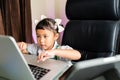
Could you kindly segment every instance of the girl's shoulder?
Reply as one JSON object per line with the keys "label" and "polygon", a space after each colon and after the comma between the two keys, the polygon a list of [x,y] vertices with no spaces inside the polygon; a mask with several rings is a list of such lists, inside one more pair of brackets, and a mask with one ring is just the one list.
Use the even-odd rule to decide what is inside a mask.
{"label": "girl's shoulder", "polygon": [[57,48],[61,49],[74,49],[68,45],[62,45]]}

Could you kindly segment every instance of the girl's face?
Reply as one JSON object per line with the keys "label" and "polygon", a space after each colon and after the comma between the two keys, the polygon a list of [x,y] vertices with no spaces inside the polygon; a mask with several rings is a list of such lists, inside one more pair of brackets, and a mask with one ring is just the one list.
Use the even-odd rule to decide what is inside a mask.
{"label": "girl's face", "polygon": [[54,42],[58,39],[59,35],[57,34],[55,34],[51,31],[46,29],[42,30],[44,29],[37,29],[36,32],[38,45],[43,49],[45,50],[49,50],[53,48],[54,44]]}

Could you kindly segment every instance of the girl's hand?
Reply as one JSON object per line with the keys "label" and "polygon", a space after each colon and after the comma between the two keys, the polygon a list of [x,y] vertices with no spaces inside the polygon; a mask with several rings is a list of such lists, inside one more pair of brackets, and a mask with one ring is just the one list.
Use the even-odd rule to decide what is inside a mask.
{"label": "girl's hand", "polygon": [[21,51],[24,53],[26,52],[27,44],[24,42],[18,42],[17,44]]}
{"label": "girl's hand", "polygon": [[53,58],[55,56],[54,51],[55,50],[47,50],[49,51],[45,51],[39,52],[39,54],[37,58],[37,62],[42,61],[44,61],[50,58]]}

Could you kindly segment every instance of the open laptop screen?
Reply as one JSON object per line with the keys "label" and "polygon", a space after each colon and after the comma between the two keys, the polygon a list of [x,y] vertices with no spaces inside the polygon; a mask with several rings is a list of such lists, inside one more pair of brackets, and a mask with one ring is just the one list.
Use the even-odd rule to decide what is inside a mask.
{"label": "open laptop screen", "polygon": [[[2,77],[7,79],[10,80],[20,80],[18,79],[25,80],[35,80],[34,76],[33,76],[31,71],[30,70],[28,65],[25,59],[16,43],[15,39],[13,37],[7,36],[0,36],[0,75],[1,79]],[[21,73],[25,73],[26,74],[21,74]]]}

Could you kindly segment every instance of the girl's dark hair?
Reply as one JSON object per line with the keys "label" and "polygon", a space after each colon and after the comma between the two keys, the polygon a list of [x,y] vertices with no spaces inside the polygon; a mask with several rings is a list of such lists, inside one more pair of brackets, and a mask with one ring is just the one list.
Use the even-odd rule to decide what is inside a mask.
{"label": "girl's dark hair", "polygon": [[47,29],[54,32],[54,33],[58,33],[58,28],[55,29],[55,23],[56,23],[54,19],[48,18],[46,18],[42,20],[37,24],[36,29],[36,30],[40,29],[44,29],[42,30]]}

